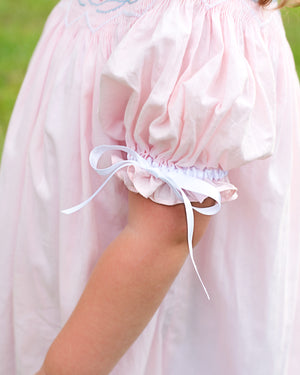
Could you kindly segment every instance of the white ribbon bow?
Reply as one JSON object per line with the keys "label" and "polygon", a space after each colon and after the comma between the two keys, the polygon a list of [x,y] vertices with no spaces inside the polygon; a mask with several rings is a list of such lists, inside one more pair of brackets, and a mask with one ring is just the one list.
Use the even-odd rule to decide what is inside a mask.
{"label": "white ribbon bow", "polygon": [[[116,145],[102,145],[93,149],[90,154],[89,160],[92,167],[100,176],[109,176],[101,186],[97,190],[94,194],[85,201],[76,206],[62,211],[65,214],[71,214],[79,210],[88,204],[104,187],[115,174],[120,170],[126,167],[131,166],[142,168],[150,174],[166,183],[174,192],[179,199],[184,203],[187,221],[187,237],[190,256],[197,275],[208,298],[210,298],[206,288],[199,273],[195,262],[192,243],[194,228],[194,220],[193,209],[198,212],[205,215],[213,215],[220,211],[221,205],[221,197],[219,191],[213,186],[205,181],[179,172],[175,170],[171,170],[167,172],[158,166],[154,166],[149,163],[136,152],[128,147]],[[127,160],[123,160],[105,168],[98,168],[98,164],[103,154],[108,151],[123,151],[133,159]],[[200,208],[192,206],[184,190],[203,195],[211,198],[215,201],[215,205],[210,207]]]}

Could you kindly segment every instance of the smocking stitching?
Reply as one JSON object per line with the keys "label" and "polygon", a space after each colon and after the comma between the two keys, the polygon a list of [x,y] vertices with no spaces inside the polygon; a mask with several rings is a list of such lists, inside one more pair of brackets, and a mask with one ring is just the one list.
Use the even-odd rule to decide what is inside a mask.
{"label": "smocking stitching", "polygon": [[[222,180],[228,176],[228,172],[221,169],[215,168],[205,168],[202,170],[195,167],[179,167],[173,163],[169,163],[157,161],[153,159],[150,155],[145,156],[140,155],[143,159],[148,165],[149,167],[154,168],[159,168],[163,172],[168,173],[173,172],[186,175],[192,177],[203,180],[217,181]],[[128,160],[136,160],[132,156],[128,154],[127,156]]]}

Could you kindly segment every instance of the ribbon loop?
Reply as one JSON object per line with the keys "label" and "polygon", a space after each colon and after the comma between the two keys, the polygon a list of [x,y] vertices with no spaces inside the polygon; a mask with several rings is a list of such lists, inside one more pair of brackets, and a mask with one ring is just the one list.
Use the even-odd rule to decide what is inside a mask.
{"label": "ribbon loop", "polygon": [[[187,223],[187,238],[190,256],[194,268],[208,299],[210,299],[209,295],[200,275],[195,262],[192,243],[194,228],[194,221],[193,210],[205,215],[214,215],[221,209],[221,197],[219,192],[214,186],[203,180],[185,174],[172,171],[162,173],[159,166],[152,166],[136,152],[128,147],[119,145],[102,145],[93,149],[90,154],[89,160],[92,167],[100,176],[108,176],[104,182],[91,197],[78,205],[62,211],[65,214],[70,214],[79,210],[88,204],[104,187],[117,172],[122,169],[129,166],[133,166],[141,168],[145,170],[150,174],[162,180],[173,190],[176,195],[183,203],[185,208]],[[130,159],[118,162],[108,167],[102,168],[98,167],[99,162],[104,153],[108,151],[121,151],[127,153]],[[185,192],[188,191],[206,196],[212,198],[215,202],[215,206],[200,208],[192,206]]]}

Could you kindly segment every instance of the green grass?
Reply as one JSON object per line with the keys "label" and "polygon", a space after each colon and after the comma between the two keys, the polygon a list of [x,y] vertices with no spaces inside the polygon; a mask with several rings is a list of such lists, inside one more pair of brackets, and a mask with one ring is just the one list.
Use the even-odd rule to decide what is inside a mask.
{"label": "green grass", "polygon": [[289,9],[285,9],[282,11],[283,15],[284,25],[285,23],[286,34],[292,48],[295,60],[298,75],[300,78],[300,6],[299,8]]}
{"label": "green grass", "polygon": [[44,23],[51,9],[59,1],[55,0],[0,0],[0,156],[3,147],[4,137],[16,97],[25,74],[30,57],[39,38]]}
{"label": "green grass", "polygon": [[[0,156],[2,150],[4,138],[11,113],[14,103],[25,73],[31,55],[38,40],[44,23],[50,11],[59,0],[0,0]],[[284,20],[288,38],[291,44],[295,58],[298,73],[300,77],[300,9],[284,10]]]}

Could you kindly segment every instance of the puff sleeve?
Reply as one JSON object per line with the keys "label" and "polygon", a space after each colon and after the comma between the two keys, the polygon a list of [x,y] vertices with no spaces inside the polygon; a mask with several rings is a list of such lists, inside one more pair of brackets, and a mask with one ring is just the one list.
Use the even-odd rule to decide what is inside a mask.
{"label": "puff sleeve", "polygon": [[[191,258],[197,274],[208,297],[194,260],[192,242],[194,224],[193,209],[207,215],[217,214],[222,202],[237,198],[237,188],[229,182],[230,171],[247,163],[272,156],[276,135],[276,88],[272,48],[268,41],[272,40],[272,29],[265,27],[267,11],[260,15],[258,9],[253,13],[253,7],[260,7],[250,0],[180,0],[176,1],[160,0],[133,25],[113,50],[101,74],[100,91],[100,125],[111,140],[111,144],[95,146],[90,155],[90,162],[97,174],[109,176],[104,183],[88,200],[64,212],[71,213],[86,205],[116,173],[130,190],[161,204],[171,205],[183,202],[186,210],[188,244]],[[215,206],[205,208],[195,208],[191,202],[202,201],[207,197],[214,198]],[[107,152],[112,152],[112,164],[104,169],[99,166],[101,157]]]}
{"label": "puff sleeve", "polygon": [[[122,158],[143,162],[122,169],[119,174],[129,189],[157,202],[168,205],[179,203],[181,199],[161,176],[180,175],[181,180],[203,181],[219,193],[222,201],[235,200],[237,188],[229,182],[228,171],[251,161],[272,155],[275,140],[274,122],[275,84],[270,62],[270,53],[264,39],[260,24],[257,19],[253,19],[235,4],[231,11],[229,2],[207,8],[207,2],[184,1],[168,2],[167,6],[160,5],[134,24],[112,53],[104,69],[101,80],[100,122],[115,144],[126,146],[131,150],[127,155],[114,156],[114,163]],[[194,192],[185,189],[191,201],[201,201],[209,195],[206,190]],[[150,170],[160,171],[158,176]]]}

